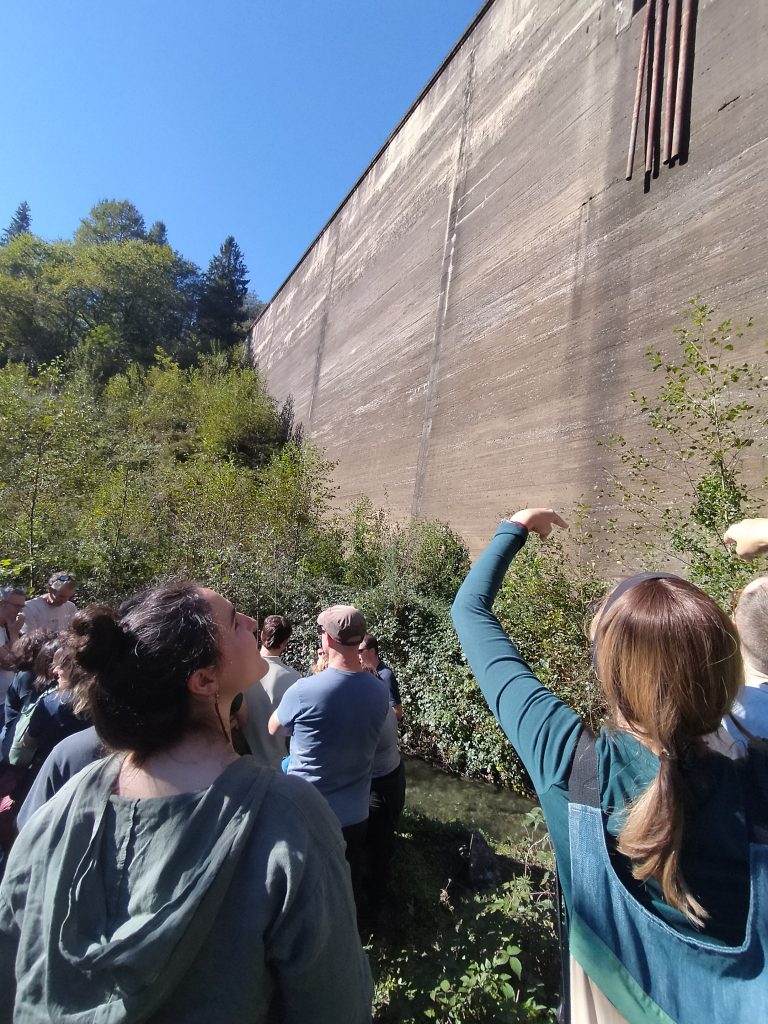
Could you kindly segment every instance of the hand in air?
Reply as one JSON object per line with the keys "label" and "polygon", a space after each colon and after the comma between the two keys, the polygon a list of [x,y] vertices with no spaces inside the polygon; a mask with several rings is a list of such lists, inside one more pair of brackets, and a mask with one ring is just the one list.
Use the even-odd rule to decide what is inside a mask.
{"label": "hand in air", "polygon": [[562,528],[568,528],[567,522],[557,513],[552,509],[542,508],[522,509],[511,517],[512,521],[522,524],[532,533],[536,533],[542,540],[547,538],[552,531],[553,525]]}
{"label": "hand in air", "polygon": [[764,518],[744,520],[730,526],[723,537],[725,544],[735,546],[737,555],[746,561],[750,561],[759,555],[768,551],[768,519]]}

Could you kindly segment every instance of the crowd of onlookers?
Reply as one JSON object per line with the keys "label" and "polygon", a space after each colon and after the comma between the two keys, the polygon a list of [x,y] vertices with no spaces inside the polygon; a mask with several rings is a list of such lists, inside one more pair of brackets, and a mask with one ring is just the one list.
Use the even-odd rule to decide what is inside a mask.
{"label": "crowd of onlookers", "polygon": [[[306,779],[322,793],[341,824],[361,925],[374,927],[383,907],[394,849],[395,828],[405,802],[405,769],[399,752],[398,725],[402,717],[402,703],[395,674],[380,658],[377,638],[368,633],[362,613],[350,606],[335,606],[319,615],[316,657],[305,679],[283,659],[292,635],[292,622],[284,615],[268,615],[256,630],[266,671],[259,683],[236,695],[229,710],[229,730],[223,733],[240,755],[250,755],[258,765]],[[0,664],[4,664],[0,748],[3,805],[0,809],[0,838],[4,855],[10,849],[18,829],[76,773],[108,752],[92,723],[78,681],[83,674],[73,654],[69,628],[76,613],[76,580],[67,572],[51,575],[45,595],[29,600],[21,587],[7,587],[0,592],[0,643]]]}
{"label": "crowd of onlookers", "polygon": [[[191,581],[160,584],[132,596],[117,610],[99,604],[77,611],[73,576],[58,572],[39,598],[11,586],[0,591],[0,663],[4,721],[0,747],[0,838],[5,873],[0,891],[0,1022],[68,1019],[110,1022],[365,1022],[371,1018],[372,983],[359,929],[375,928],[385,900],[406,781],[397,735],[403,709],[397,682],[358,608],[339,604],[319,612],[315,662],[304,677],[285,661],[293,625],[280,614],[258,623],[217,593]],[[596,736],[536,677],[492,612],[493,600],[515,556],[533,532],[543,539],[564,522],[552,509],[525,509],[503,524],[460,588],[452,609],[456,628],[479,686],[530,775],[549,825],[563,898],[563,1014],[576,1022],[762,1020],[768,1000],[768,917],[754,911],[768,896],[768,577],[758,577],[737,595],[732,619],[702,590],[669,572],[644,573],[619,581],[596,608],[590,630],[594,668],[609,706],[609,720]],[[733,526],[725,538],[745,559],[768,549],[768,519]]]}

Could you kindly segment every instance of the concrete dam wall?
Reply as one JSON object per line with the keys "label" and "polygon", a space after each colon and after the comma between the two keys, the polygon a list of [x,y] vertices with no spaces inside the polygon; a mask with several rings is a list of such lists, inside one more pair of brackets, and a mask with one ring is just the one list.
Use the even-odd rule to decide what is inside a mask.
{"label": "concrete dam wall", "polygon": [[688,161],[661,170],[643,189],[645,133],[641,117],[634,177],[624,180],[645,7],[637,0],[493,0],[483,10],[250,331],[251,352],[278,400],[293,394],[297,420],[338,465],[335,478],[342,503],[364,493],[402,519],[411,514],[448,520],[477,552],[500,516],[528,504],[570,503],[600,480],[605,454],[596,441],[636,415],[628,392],[649,382],[643,352],[650,342],[668,342],[689,297],[699,293],[724,315],[753,316],[762,338],[768,333],[768,202],[768,4],[763,0],[698,0]]}

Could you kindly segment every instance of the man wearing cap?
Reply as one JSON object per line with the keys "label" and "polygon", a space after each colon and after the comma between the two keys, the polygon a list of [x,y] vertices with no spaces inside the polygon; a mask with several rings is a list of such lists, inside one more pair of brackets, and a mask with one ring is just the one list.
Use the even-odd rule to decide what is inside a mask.
{"label": "man wearing cap", "polygon": [[359,893],[359,865],[365,838],[373,757],[389,708],[389,692],[386,684],[360,668],[358,647],[366,633],[366,620],[356,607],[340,605],[326,609],[316,618],[323,651],[328,655],[328,668],[310,678],[297,681],[287,691],[270,719],[268,728],[272,736],[280,732],[292,736],[289,772],[314,784],[325,797],[340,822],[345,839],[355,893]]}
{"label": "man wearing cap", "polygon": [[72,600],[76,591],[76,580],[72,574],[61,572],[52,575],[48,580],[47,593],[28,601],[24,607],[22,633],[27,633],[37,629],[42,629],[60,632],[67,628],[77,610]]}

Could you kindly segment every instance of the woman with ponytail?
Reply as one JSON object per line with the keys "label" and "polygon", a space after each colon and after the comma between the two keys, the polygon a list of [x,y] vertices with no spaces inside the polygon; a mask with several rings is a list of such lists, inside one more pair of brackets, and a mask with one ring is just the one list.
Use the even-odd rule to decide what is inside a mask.
{"label": "woman with ponytail", "polygon": [[551,833],[565,906],[570,958],[563,999],[571,1021],[605,1024],[698,1024],[701,1020],[763,1022],[768,1016],[768,918],[761,906],[768,898],[768,757],[764,749],[751,749],[742,761],[729,760],[711,749],[711,737],[739,691],[744,672],[735,627],[713,600],[695,586],[669,573],[650,573],[623,580],[605,598],[592,623],[593,664],[609,707],[609,720],[595,738],[571,709],[539,682],[493,614],[492,605],[510,563],[532,532],[543,539],[564,522],[552,509],[525,509],[501,524],[491,544],[466,577],[453,605],[453,617],[464,651],[490,707],[523,762],[536,789]]}
{"label": "woman with ponytail", "polygon": [[110,755],[86,767],[28,819],[12,851],[0,891],[0,1021],[62,1020],[112,1024],[306,1022],[362,1024],[370,1019],[372,980],[359,940],[342,836],[336,819],[314,787],[238,756],[230,745],[229,708],[236,694],[259,682],[267,670],[254,633],[257,624],[220,595],[197,584],[182,582],[156,586],[127,601],[117,613],[101,605],[78,612],[64,646],[79,671],[77,698]]}

